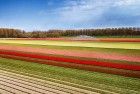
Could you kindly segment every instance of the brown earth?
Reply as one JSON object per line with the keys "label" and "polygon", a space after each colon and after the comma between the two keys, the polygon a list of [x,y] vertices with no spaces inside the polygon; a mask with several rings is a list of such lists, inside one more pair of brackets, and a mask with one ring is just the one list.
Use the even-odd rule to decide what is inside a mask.
{"label": "brown earth", "polygon": [[[4,94],[3,93],[4,90],[5,92],[7,91],[12,93],[13,94],[70,94],[68,93],[75,94],[98,94],[98,93],[90,91],[83,89],[70,86],[57,83],[45,80],[44,80],[37,78],[27,76],[11,72],[3,70],[0,70],[0,92],[0,93]],[[2,92],[1,89],[3,90]]]}

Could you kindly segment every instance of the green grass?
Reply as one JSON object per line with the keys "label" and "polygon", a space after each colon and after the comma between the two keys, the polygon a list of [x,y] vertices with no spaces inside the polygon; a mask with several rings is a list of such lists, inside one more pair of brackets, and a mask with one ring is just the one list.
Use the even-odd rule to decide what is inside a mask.
{"label": "green grass", "polygon": [[[6,68],[17,71],[18,72],[22,72],[35,74],[41,76],[40,78],[42,78],[42,76],[48,78],[53,78],[58,79],[64,81],[75,83],[87,86],[94,87],[98,88],[112,91],[124,94],[132,94],[133,91],[129,91],[132,90],[139,91],[140,93],[140,79],[136,78],[126,77],[115,75],[108,74],[95,72],[86,71],[82,70],[74,69],[59,67],[48,65],[41,64],[28,62],[18,60],[14,60],[10,59],[0,58],[0,67]],[[117,90],[116,88],[117,86]],[[126,90],[127,89],[129,90]]]}
{"label": "green grass", "polygon": [[132,42],[131,43],[127,42],[81,42],[73,41],[75,42],[58,41],[38,40],[0,40],[0,43],[9,43],[14,44],[12,43],[19,44],[25,44],[40,45],[44,45],[59,46],[64,46],[68,47],[66,46],[75,47],[89,47],[94,48],[92,47],[99,48],[110,48],[125,49],[140,49],[140,43]]}

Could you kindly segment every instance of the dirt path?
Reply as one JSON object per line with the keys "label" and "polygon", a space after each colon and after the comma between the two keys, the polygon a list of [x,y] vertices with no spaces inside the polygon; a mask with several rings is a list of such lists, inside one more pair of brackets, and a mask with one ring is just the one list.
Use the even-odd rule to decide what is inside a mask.
{"label": "dirt path", "polygon": [[17,51],[32,52],[38,53],[51,54],[59,55],[70,56],[80,57],[93,58],[99,58],[104,59],[117,60],[121,60],[133,62],[140,62],[140,56],[130,56],[118,54],[112,53],[111,54],[98,52],[88,51],[83,51],[67,50],[63,50],[53,49],[39,48],[27,47],[11,46],[4,46],[4,45],[2,46],[1,44],[0,49],[3,50],[10,50]]}
{"label": "dirt path", "polygon": [[89,91],[87,90],[82,89],[73,87],[72,86],[68,86],[56,83],[49,81],[43,80],[36,78],[31,77],[18,74],[2,70],[0,70],[0,94],[16,94],[14,93],[19,94],[97,94],[99,93]]}

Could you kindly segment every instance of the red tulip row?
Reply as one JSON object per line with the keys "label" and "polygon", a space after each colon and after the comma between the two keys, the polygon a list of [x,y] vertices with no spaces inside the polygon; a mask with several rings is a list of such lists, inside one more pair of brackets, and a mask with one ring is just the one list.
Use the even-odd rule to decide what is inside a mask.
{"label": "red tulip row", "polygon": [[129,77],[133,77],[140,78],[140,72],[138,71],[127,70],[112,68],[103,67],[88,65],[77,64],[64,62],[51,61],[39,59],[36,59],[27,57],[23,57],[8,55],[4,55],[0,54],[0,57],[13,59],[26,61],[30,62],[34,62],[37,63],[50,65],[55,66],[70,68],[85,70],[97,72],[107,73],[112,74],[125,76]]}
{"label": "red tulip row", "polygon": [[66,62],[78,64],[90,65],[97,66],[112,68],[123,69],[127,70],[140,71],[140,65],[136,65],[124,64],[117,63],[105,62],[92,61],[86,60],[81,60],[69,58],[65,58],[53,56],[50,56],[38,54],[28,53],[22,52],[10,51],[6,51],[0,50],[0,54],[6,55],[10,55],[22,57],[26,57],[38,59],[49,60],[61,62]]}

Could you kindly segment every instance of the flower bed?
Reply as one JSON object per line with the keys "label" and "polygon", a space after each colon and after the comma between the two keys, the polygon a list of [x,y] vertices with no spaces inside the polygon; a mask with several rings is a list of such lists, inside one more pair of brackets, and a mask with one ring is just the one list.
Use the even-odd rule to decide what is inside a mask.
{"label": "flower bed", "polygon": [[88,61],[90,60],[80,60],[76,59],[66,58],[51,56],[37,54],[29,53],[20,52],[12,51],[5,51],[1,50],[3,51],[0,50],[0,54],[10,55],[24,57],[36,58],[37,59],[49,60],[61,62],[65,62],[78,64],[89,65],[104,67],[112,68],[123,69],[127,70],[140,71],[140,66],[138,65],[123,64],[117,63],[105,62],[91,61],[93,60]]}

